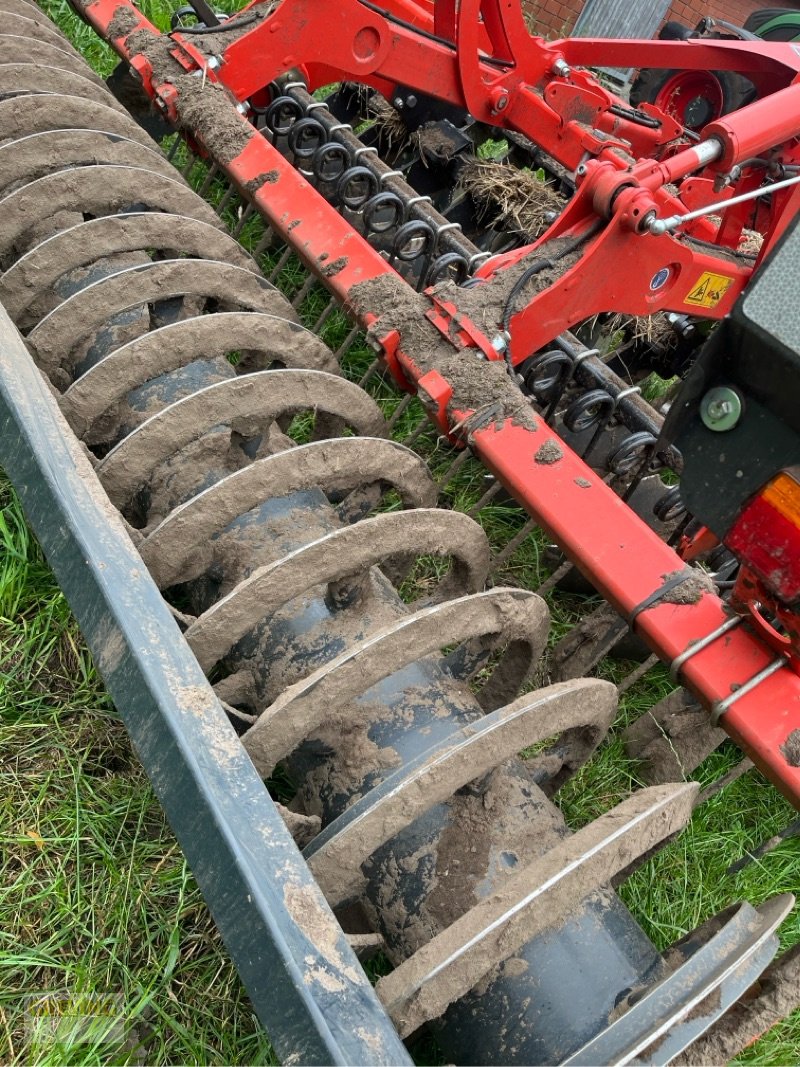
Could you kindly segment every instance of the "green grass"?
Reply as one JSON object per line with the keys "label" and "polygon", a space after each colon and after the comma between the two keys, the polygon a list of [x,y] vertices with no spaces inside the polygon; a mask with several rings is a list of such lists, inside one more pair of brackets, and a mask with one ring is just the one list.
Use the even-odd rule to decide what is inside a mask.
{"label": "green grass", "polygon": [[[206,908],[96,672],[65,601],[25,523],[18,500],[0,474],[0,836],[0,1063],[151,1064],[273,1062],[272,1052],[222,946]],[[622,887],[623,898],[660,949],[739,898],[757,903],[778,892],[794,889],[800,880],[800,839],[791,840],[732,879],[726,866],[791,820],[791,808],[753,773],[736,782],[697,812],[688,830],[644,866]],[[665,672],[659,667],[623,696],[618,722],[600,753],[561,792],[561,806],[574,829],[607,810],[638,784],[636,766],[626,759],[619,733],[626,723],[670,690]],[[122,1038],[66,1047],[46,1035],[37,1039],[26,1029],[25,996],[37,994],[118,996],[127,1021]],[[800,1062],[800,1015],[795,1015],[746,1052],[741,1063],[788,1064]],[[545,537],[536,533],[525,540],[504,567],[500,580],[534,588],[547,572]],[[73,15],[64,0],[49,0],[47,8],[95,67],[107,74],[115,64],[109,50]],[[445,504],[468,511],[485,489],[482,469],[469,462],[443,495]],[[492,503],[480,517],[496,551],[520,529],[520,512],[510,504]],[[585,607],[584,600],[551,597],[554,639],[567,631]],[[435,473],[442,473],[454,458],[431,430],[418,443]],[[700,780],[708,783],[734,763],[731,747],[726,745],[701,767]],[[276,281],[289,295],[298,291],[305,277],[298,260],[289,259]],[[358,380],[373,356],[362,343],[349,352],[345,373]],[[314,323],[328,300],[322,289],[314,288],[301,306],[304,322]],[[336,312],[325,327],[324,338],[335,348],[348,330],[346,319]],[[164,26],[171,8],[160,0],[144,0],[142,11]],[[399,438],[413,429],[421,413],[415,400],[397,424]],[[398,397],[380,382],[374,394],[388,416],[396,410]],[[800,924],[795,912],[781,931],[784,948],[800,940]],[[424,560],[408,584],[410,592],[437,573],[437,567]],[[254,248],[264,229],[255,218],[243,229],[243,243]],[[417,1050],[421,1062],[435,1061],[436,1052],[426,1045]],[[599,673],[614,679],[623,668],[609,661]],[[212,200],[224,194],[219,182],[208,191]],[[198,186],[204,178],[199,165],[190,178]],[[275,265],[277,255],[266,255],[265,269]],[[225,215],[235,222],[234,206]]]}

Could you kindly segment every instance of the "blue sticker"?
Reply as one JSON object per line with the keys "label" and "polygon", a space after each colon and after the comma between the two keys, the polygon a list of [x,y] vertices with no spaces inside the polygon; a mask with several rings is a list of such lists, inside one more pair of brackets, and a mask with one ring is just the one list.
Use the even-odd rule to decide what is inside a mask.
{"label": "blue sticker", "polygon": [[651,280],[650,285],[650,290],[655,291],[663,287],[670,277],[671,271],[669,267],[664,267],[655,274]]}

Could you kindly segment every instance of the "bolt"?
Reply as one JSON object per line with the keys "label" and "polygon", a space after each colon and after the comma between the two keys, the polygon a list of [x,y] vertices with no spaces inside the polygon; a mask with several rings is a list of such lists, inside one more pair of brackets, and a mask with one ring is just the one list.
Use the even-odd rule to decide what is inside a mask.
{"label": "bolt", "polygon": [[587,168],[585,163],[580,163],[577,168],[575,173],[577,177],[583,177],[587,172]]}
{"label": "bolt", "polygon": [[492,349],[500,355],[504,355],[508,347],[506,339],[501,335],[497,335],[492,339],[491,344]]}
{"label": "bolt", "polygon": [[213,56],[209,57],[206,63],[206,68],[210,70],[216,70],[220,68],[222,64],[222,61],[220,57],[216,55],[211,55]]}
{"label": "bolt", "polygon": [[554,74],[565,78],[569,76],[571,72],[571,68],[562,57],[554,61],[551,69]]}
{"label": "bolt", "polygon": [[510,101],[510,96],[507,89],[499,88],[490,93],[491,108],[492,114],[497,114],[507,109]]}
{"label": "bolt", "polygon": [[738,393],[730,387],[717,387],[710,390],[703,398],[700,405],[700,414],[703,424],[710,430],[716,432],[723,432],[734,428],[739,421],[742,413],[742,401]]}
{"label": "bolt", "polygon": [[418,102],[417,97],[413,94],[409,94],[406,99],[406,103],[409,108],[415,108]]}
{"label": "bolt", "polygon": [[403,110],[405,103],[402,97],[398,95],[394,98],[392,102],[394,107],[398,110]]}

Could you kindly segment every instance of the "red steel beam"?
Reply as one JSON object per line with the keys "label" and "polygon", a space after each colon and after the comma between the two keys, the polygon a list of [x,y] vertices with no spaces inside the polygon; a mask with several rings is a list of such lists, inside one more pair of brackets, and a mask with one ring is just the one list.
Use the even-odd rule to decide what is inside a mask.
{"label": "red steel beam", "polygon": [[[630,511],[618,496],[542,423],[536,433],[507,423],[475,432],[472,444],[475,454],[546,531],[619,613],[625,618],[683,565],[676,553]],[[795,807],[800,807],[800,768],[792,764],[786,742],[800,727],[800,679],[787,663],[734,704],[720,717],[719,724]],[[729,631],[688,660],[679,678],[707,710],[730,697],[778,659],[777,654],[742,626]],[[633,629],[667,665],[732,618],[720,597],[705,592],[695,603],[683,604],[664,603],[644,611],[637,618]],[[547,440],[555,441],[563,457],[554,464],[537,464],[532,457]]]}

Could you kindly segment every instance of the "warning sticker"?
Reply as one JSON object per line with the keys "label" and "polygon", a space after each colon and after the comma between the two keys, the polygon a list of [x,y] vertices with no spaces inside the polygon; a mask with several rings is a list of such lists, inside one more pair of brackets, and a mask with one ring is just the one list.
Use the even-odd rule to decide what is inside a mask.
{"label": "warning sticker", "polygon": [[712,308],[718,304],[734,281],[732,277],[725,276],[708,272],[704,272],[685,298],[684,303],[701,307]]}

